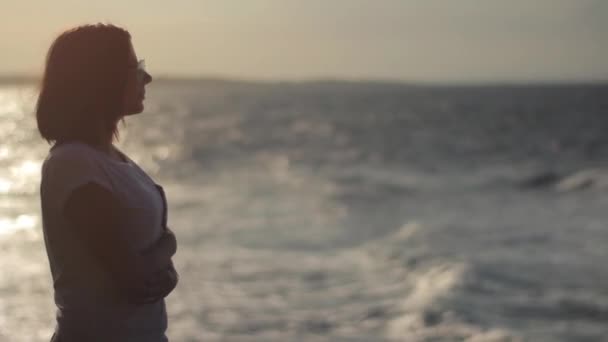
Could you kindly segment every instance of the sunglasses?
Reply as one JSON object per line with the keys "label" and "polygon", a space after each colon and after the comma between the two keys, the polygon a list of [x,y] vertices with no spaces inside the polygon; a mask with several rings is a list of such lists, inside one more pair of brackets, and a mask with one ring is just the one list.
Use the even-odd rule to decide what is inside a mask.
{"label": "sunglasses", "polygon": [[142,59],[138,61],[136,66],[135,67],[135,68],[137,72],[137,79],[139,82],[143,82],[147,73],[145,66],[145,61],[146,60]]}

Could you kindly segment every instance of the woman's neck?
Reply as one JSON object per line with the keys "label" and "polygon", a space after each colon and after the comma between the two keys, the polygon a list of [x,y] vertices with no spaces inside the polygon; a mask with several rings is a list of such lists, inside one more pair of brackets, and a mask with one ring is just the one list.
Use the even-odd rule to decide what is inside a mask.
{"label": "woman's neck", "polygon": [[124,161],[122,157],[118,151],[115,147],[112,142],[109,142],[105,143],[97,143],[94,145],[94,149],[95,148],[104,153],[105,153],[111,157],[117,159],[121,161]]}
{"label": "woman's neck", "polygon": [[113,149],[113,144],[111,143],[97,143],[93,145],[95,146],[94,147],[99,150],[106,153],[111,153]]}

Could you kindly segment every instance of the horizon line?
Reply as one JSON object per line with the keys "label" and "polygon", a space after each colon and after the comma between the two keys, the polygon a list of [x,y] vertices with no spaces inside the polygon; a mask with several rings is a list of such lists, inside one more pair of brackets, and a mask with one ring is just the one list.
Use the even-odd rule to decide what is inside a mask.
{"label": "horizon line", "polygon": [[[219,75],[200,75],[160,74],[162,75],[152,77],[155,81],[164,83],[179,82],[214,82],[237,83],[276,84],[295,83],[354,83],[356,84],[367,83],[413,86],[525,86],[595,85],[608,85],[608,78],[602,79],[564,79],[560,78],[552,79],[518,80],[501,79],[491,80],[452,80],[434,81],[414,80],[391,78],[340,77],[330,76],[307,77],[297,78],[276,78],[269,79]],[[40,76],[24,73],[22,74],[16,73],[14,74],[0,74],[0,84],[15,83],[23,84],[25,83],[30,84],[40,81]]]}

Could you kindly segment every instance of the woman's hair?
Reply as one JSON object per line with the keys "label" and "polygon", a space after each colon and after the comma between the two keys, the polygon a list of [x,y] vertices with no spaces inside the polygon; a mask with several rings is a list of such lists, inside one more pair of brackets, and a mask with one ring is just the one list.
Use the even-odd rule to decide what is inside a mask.
{"label": "woman's hair", "polygon": [[36,116],[39,132],[48,143],[72,140],[79,140],[96,145],[118,139],[118,123],[124,116],[123,112],[124,94],[130,51],[131,37],[128,31],[113,25],[100,23],[93,25],[84,25],[70,29],[60,34],[52,44],[48,52],[36,108]]}

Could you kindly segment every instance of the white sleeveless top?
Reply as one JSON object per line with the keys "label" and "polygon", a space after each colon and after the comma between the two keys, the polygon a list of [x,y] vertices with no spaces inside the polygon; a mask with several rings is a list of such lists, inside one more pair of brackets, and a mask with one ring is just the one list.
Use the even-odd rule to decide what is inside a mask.
{"label": "white sleeveless top", "polygon": [[160,238],[167,219],[166,201],[162,187],[154,182],[137,164],[125,155],[126,162],[119,161],[83,142],[67,142],[52,148],[43,164],[40,189],[43,230],[46,248],[54,284],[58,335],[68,341],[84,340],[91,341],[101,340],[124,341],[166,341],[167,320],[164,300],[149,304],[137,305],[125,302],[117,293],[117,289],[109,275],[73,232],[77,227],[71,227],[61,211],[72,191],[88,182],[94,182],[113,193],[127,213],[125,228],[129,230],[129,236],[135,250],[142,251],[152,245]]}

